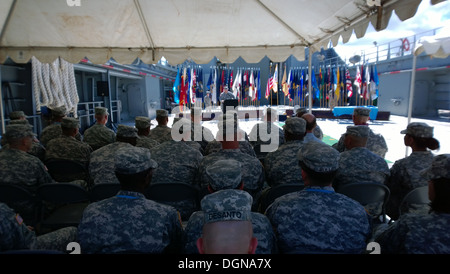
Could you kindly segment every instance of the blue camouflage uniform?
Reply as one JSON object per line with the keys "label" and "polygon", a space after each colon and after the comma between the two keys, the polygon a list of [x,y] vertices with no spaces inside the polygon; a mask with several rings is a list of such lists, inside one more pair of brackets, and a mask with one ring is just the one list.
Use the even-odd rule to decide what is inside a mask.
{"label": "blue camouflage uniform", "polygon": [[[231,159],[226,160],[219,160],[207,168],[206,173],[210,177],[212,190],[217,191],[225,189],[235,189],[241,184],[241,165],[238,161]],[[276,238],[269,221],[263,214],[255,212],[251,212],[251,219],[253,226],[253,231],[254,235],[258,240],[258,244],[255,254],[268,254],[277,253]],[[184,252],[190,254],[197,254],[198,250],[196,244],[197,239],[202,236],[202,228],[204,224],[204,211],[197,211],[192,214],[189,219],[185,228],[185,235]]]}
{"label": "blue camouflage uniform", "polygon": [[[142,193],[131,191],[120,190],[116,196],[90,204],[85,210],[81,221],[78,227],[78,236],[82,253],[119,253],[124,252],[153,253],[174,252],[181,251],[182,229],[179,213],[172,207],[146,199]],[[121,174],[136,174],[157,166],[156,162],[152,160],[148,149],[135,147],[119,149],[115,158],[115,171]]]}
{"label": "blue camouflage uniform", "polygon": [[[450,226],[450,213],[448,208],[445,210],[441,208],[434,208],[433,201],[431,204],[431,211],[429,214],[419,213],[408,213],[400,216],[400,218],[377,236],[375,241],[379,243],[381,248],[381,253],[389,254],[390,253],[413,254],[450,254],[450,235],[447,230]],[[419,172],[426,180],[432,181],[439,179],[446,179],[440,183],[448,184],[450,179],[450,154],[441,154],[434,158],[430,166]],[[450,193],[440,193],[440,199],[450,199]],[[433,187],[435,197],[431,199],[436,199],[436,187]]]}
{"label": "blue camouflage uniform", "polygon": [[[357,202],[341,194],[335,192],[331,186],[306,186],[304,190],[287,194],[276,199],[267,209],[265,214],[272,224],[278,240],[279,253],[362,253],[366,247],[366,241],[371,237],[371,229],[369,217],[364,208]],[[302,146],[297,157],[309,168],[316,172],[334,172],[338,167],[339,153],[327,145],[316,142],[311,142]]]}

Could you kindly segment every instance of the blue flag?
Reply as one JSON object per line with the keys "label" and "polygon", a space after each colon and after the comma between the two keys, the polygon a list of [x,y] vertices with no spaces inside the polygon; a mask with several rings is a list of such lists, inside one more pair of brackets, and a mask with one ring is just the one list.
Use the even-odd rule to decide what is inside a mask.
{"label": "blue flag", "polygon": [[177,74],[175,82],[173,86],[174,98],[174,102],[177,104],[179,104],[180,89],[181,81],[181,72],[179,67],[177,70]]}

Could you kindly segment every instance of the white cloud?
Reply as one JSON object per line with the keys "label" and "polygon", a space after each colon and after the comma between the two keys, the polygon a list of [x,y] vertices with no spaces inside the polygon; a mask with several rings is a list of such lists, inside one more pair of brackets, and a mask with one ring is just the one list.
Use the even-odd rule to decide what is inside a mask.
{"label": "white cloud", "polygon": [[335,49],[342,58],[347,60],[352,56],[356,54],[361,54],[362,51],[376,51],[374,44],[375,40],[379,46],[391,42],[400,43],[399,39],[413,36],[417,34],[426,35],[434,35],[430,31],[433,29],[448,26],[450,26],[450,1],[446,1],[433,6],[431,5],[429,0],[423,0],[419,6],[415,16],[402,22],[400,20],[394,12],[385,31],[376,32],[374,28],[370,23],[364,38],[357,39],[355,34],[352,35],[348,43],[343,44],[341,38]]}

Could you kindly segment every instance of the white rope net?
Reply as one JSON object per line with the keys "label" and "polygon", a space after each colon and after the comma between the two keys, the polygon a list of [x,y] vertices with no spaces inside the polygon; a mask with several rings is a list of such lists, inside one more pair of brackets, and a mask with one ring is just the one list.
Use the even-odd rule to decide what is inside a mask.
{"label": "white rope net", "polygon": [[73,64],[70,63],[61,58],[56,59],[52,64],[45,63],[41,63],[38,59],[33,56],[32,59],[32,70],[33,92],[37,110],[39,110],[43,105],[51,109],[58,107],[65,106],[68,112],[73,113],[74,117],[77,117],[77,107],[79,100],[77,89]]}

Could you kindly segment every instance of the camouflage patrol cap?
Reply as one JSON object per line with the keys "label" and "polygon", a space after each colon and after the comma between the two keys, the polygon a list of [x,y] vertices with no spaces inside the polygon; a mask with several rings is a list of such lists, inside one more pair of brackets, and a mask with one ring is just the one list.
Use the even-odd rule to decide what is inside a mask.
{"label": "camouflage patrol cap", "polygon": [[434,128],[430,126],[425,123],[417,122],[412,122],[414,123],[410,123],[407,127],[407,129],[401,131],[400,133],[403,134],[407,134],[415,137],[426,138],[433,138],[433,132]]}
{"label": "camouflage patrol cap", "polygon": [[137,130],[135,127],[127,126],[128,125],[119,124],[117,130],[117,135],[118,137],[129,138],[138,137]]}
{"label": "camouflage patrol cap", "polygon": [[66,116],[67,112],[66,107],[64,106],[59,106],[61,107],[56,107],[52,109],[52,116],[58,117],[62,117]]}
{"label": "camouflage patrol cap", "polygon": [[71,117],[64,117],[61,122],[61,127],[66,128],[79,128],[80,126],[78,119]]}
{"label": "camouflage patrol cap", "polygon": [[286,119],[285,123],[283,126],[284,131],[294,135],[304,135],[306,131],[306,122],[303,118],[295,117],[291,117],[287,119]]}
{"label": "camouflage patrol cap", "polygon": [[156,110],[156,117],[168,117],[168,111],[163,109],[160,109]]}
{"label": "camouflage patrol cap", "polygon": [[309,142],[302,145],[297,154],[299,160],[307,167],[314,171],[321,173],[325,173],[334,171],[338,169],[339,165],[340,154],[337,150],[326,144],[318,142]]}
{"label": "camouflage patrol cap", "polygon": [[129,146],[120,148],[115,155],[115,172],[121,174],[136,174],[144,171],[150,168],[155,168],[158,166],[156,162],[151,159],[151,154],[149,149],[141,147]]}
{"label": "camouflage patrol cap", "polygon": [[427,179],[430,180],[442,178],[445,178],[450,179],[450,154],[442,154],[434,157],[432,163],[430,167],[421,171],[421,175]]}
{"label": "camouflage patrol cap", "polygon": [[358,107],[354,109],[354,113],[352,114],[356,115],[361,116],[366,116],[368,117],[370,113],[371,109],[370,108],[362,107]]}
{"label": "camouflage patrol cap", "polygon": [[29,120],[12,120],[8,123],[11,125],[15,124],[30,125],[28,121]]}
{"label": "camouflage patrol cap", "polygon": [[4,135],[4,137],[8,140],[15,140],[30,136],[35,138],[36,134],[32,132],[32,126],[29,124],[11,124],[6,126],[6,131]]}
{"label": "camouflage patrol cap", "polygon": [[253,200],[252,196],[246,191],[234,189],[225,189],[207,195],[202,199],[201,204],[202,211],[204,212],[204,224],[215,222],[226,221],[251,221],[251,208]]}
{"label": "camouflage patrol cap", "polygon": [[11,120],[17,120],[21,118],[26,118],[26,116],[24,112],[22,111],[14,111],[9,114],[10,121]]}
{"label": "camouflage patrol cap", "polygon": [[356,125],[358,126],[347,126],[346,134],[358,137],[367,138],[369,135],[369,131],[370,131],[368,126],[360,125]]}
{"label": "camouflage patrol cap", "polygon": [[108,110],[107,108],[103,107],[95,107],[95,115],[109,115]]}
{"label": "camouflage patrol cap", "polygon": [[211,165],[206,168],[206,173],[210,180],[210,185],[213,190],[230,189],[234,189],[238,187],[241,182],[241,163],[235,160],[231,159],[224,160],[220,160],[215,162]]}
{"label": "camouflage patrol cap", "polygon": [[137,116],[136,118],[135,116],[135,127],[139,129],[145,129],[151,126],[152,124],[150,118],[141,116]]}

